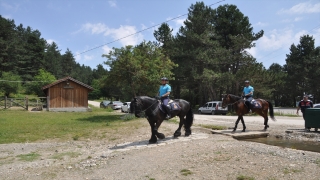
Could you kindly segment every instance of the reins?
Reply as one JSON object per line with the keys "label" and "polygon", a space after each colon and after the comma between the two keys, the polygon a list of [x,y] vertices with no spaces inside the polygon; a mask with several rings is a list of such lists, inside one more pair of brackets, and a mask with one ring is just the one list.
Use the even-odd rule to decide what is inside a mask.
{"label": "reins", "polygon": [[[156,103],[160,101],[157,100],[156,101],[144,110],[141,110],[141,106],[139,106],[139,107],[142,113],[143,112],[144,113]],[[152,111],[152,112],[153,113],[155,110]],[[140,98],[140,100],[141,100],[141,99]],[[143,105],[143,104],[142,103],[142,105]]]}

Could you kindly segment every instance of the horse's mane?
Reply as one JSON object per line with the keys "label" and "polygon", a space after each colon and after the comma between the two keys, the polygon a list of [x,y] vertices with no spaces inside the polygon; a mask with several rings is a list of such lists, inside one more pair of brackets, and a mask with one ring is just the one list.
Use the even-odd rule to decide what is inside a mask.
{"label": "horse's mane", "polygon": [[238,100],[242,99],[243,98],[232,94],[227,94],[233,99]]}

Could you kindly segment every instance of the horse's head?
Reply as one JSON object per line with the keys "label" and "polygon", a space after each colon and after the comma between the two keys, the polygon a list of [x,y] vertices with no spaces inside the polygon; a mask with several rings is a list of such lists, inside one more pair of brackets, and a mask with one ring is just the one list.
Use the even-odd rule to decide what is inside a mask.
{"label": "horse's head", "polygon": [[228,94],[222,94],[222,108],[226,108],[229,103],[230,105],[230,95]]}
{"label": "horse's head", "polygon": [[130,106],[130,111],[134,113],[136,117],[144,117],[145,111],[149,109],[155,104],[156,100],[153,98],[152,98],[145,96],[139,96],[132,99]]}
{"label": "horse's head", "polygon": [[141,117],[142,107],[143,105],[140,97],[134,97],[132,101],[131,100],[130,108],[130,112],[134,113],[136,117]]}

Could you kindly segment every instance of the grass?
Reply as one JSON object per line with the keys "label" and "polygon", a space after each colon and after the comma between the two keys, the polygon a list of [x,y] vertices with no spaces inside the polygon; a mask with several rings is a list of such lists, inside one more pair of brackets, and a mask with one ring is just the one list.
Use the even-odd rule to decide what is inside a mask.
{"label": "grass", "polygon": [[239,175],[239,177],[238,175],[236,179],[239,180],[254,180],[255,178],[248,176],[243,175]]}
{"label": "grass", "polygon": [[204,128],[206,128],[214,130],[225,130],[228,128],[225,126],[214,125],[204,124],[199,125]]}
{"label": "grass", "polygon": [[86,138],[94,139],[95,138],[100,139],[106,137],[100,133],[101,131],[106,132],[109,130],[113,130],[113,131],[129,122],[131,127],[136,125],[134,121],[138,120],[131,117],[122,118],[123,114],[117,114],[112,112],[108,112],[104,109],[96,108],[92,107],[92,112],[49,112],[45,111],[37,112],[30,112],[23,110],[13,110],[9,109],[5,110],[0,110],[0,144],[13,143],[20,143],[42,141],[50,139],[59,139],[63,141],[70,140],[79,140]]}
{"label": "grass", "polygon": [[320,166],[320,159],[316,159],[315,162],[318,166],[319,168]]}
{"label": "grass", "polygon": [[294,169],[284,168],[283,173],[286,174],[293,173],[297,173],[302,172],[302,170],[296,169]]}
{"label": "grass", "polygon": [[182,169],[180,172],[182,175],[187,176],[192,174],[192,172],[190,170],[186,169]]}
{"label": "grass", "polygon": [[41,157],[39,156],[41,155],[34,152],[31,153],[27,154],[25,154],[17,155],[18,158],[22,161],[33,161],[39,158],[37,157]]}
{"label": "grass", "polygon": [[63,153],[58,153],[52,156],[51,159],[56,159],[60,160],[64,159],[64,157],[76,158],[77,157],[81,154],[80,153],[74,152],[65,152]]}

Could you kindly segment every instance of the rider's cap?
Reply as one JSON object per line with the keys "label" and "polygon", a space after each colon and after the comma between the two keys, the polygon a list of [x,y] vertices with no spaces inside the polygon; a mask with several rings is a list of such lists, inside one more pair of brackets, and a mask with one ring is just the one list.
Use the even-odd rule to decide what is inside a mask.
{"label": "rider's cap", "polygon": [[304,95],[304,97],[310,97],[308,95]]}
{"label": "rider's cap", "polygon": [[168,78],[164,77],[162,77],[161,80],[169,81],[168,80]]}
{"label": "rider's cap", "polygon": [[250,83],[249,80],[246,80],[245,83]]}

